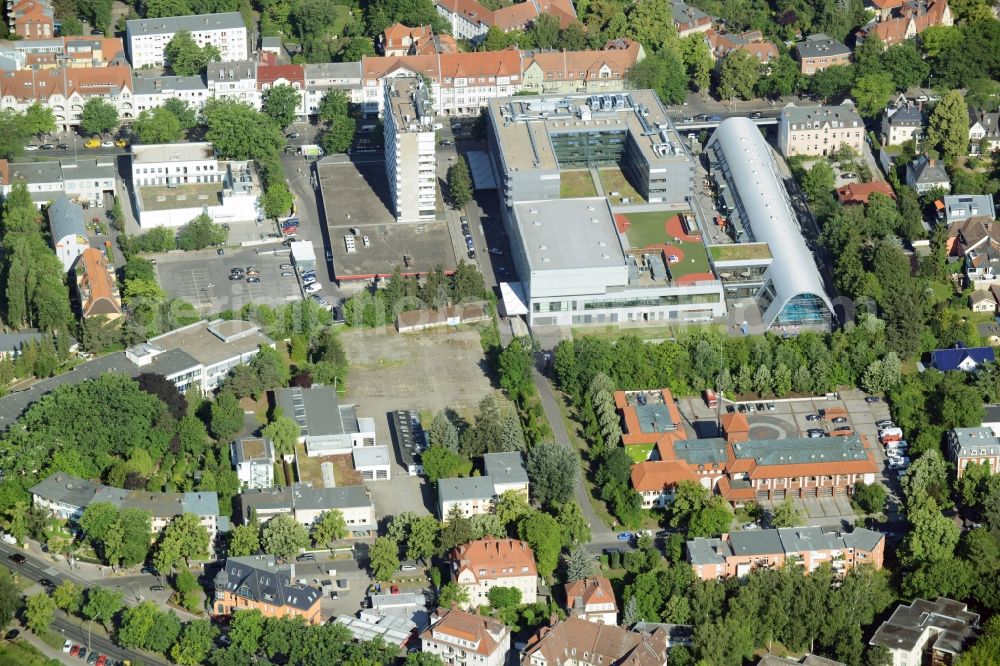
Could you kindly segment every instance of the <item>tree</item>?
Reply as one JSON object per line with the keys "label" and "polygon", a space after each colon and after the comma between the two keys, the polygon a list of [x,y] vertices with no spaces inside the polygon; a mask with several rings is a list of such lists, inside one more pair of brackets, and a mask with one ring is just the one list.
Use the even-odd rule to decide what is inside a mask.
{"label": "tree", "polygon": [[540,442],[528,452],[526,468],[533,487],[535,500],[544,505],[559,505],[569,500],[573,493],[579,465],[575,452],[569,448],[555,442]]}
{"label": "tree", "polygon": [[856,103],[860,115],[870,118],[876,116],[884,110],[889,99],[895,91],[896,87],[890,74],[884,72],[880,72],[860,77],[856,80],[851,92],[852,98]]}
{"label": "tree", "polygon": [[331,89],[326,92],[321,99],[317,112],[317,116],[319,120],[325,123],[331,123],[336,117],[346,117],[349,112],[349,100],[347,96],[343,91]]}
{"label": "tree", "polygon": [[680,43],[681,58],[687,70],[689,80],[692,87],[698,90],[706,90],[709,86],[713,62],[708,44],[699,34],[685,36]]}
{"label": "tree", "polygon": [[202,525],[198,516],[190,513],[183,513],[172,520],[164,529],[153,557],[153,563],[158,572],[164,573],[176,566],[182,559],[189,563],[191,559],[204,559],[208,557],[209,535],[207,528]]}
{"label": "tree", "polygon": [[579,504],[574,500],[566,502],[560,506],[556,517],[559,522],[564,547],[569,548],[576,544],[583,544],[591,542],[591,532],[589,523],[583,514]]}
{"label": "tree", "polygon": [[406,558],[414,560],[418,559],[422,562],[427,563],[429,559],[437,550],[437,541],[440,530],[439,522],[431,516],[420,516],[411,522],[409,526],[409,532],[406,539]]}
{"label": "tree", "polygon": [[470,602],[468,588],[459,585],[454,582],[448,582],[441,588],[438,605],[443,608],[450,608],[454,606],[461,606]]}
{"label": "tree", "polygon": [[518,531],[520,538],[528,543],[533,549],[539,575],[550,579],[557,566],[562,545],[558,521],[547,513],[535,512],[522,519],[518,525]]}
{"label": "tree", "polygon": [[247,104],[230,99],[211,99],[205,103],[202,113],[207,129],[206,139],[214,145],[220,158],[237,160],[260,159],[275,155],[285,145],[285,138],[280,129],[270,117],[257,111]]}
{"label": "tree", "polygon": [[517,607],[521,602],[521,592],[518,588],[498,586],[489,588],[488,599],[492,608],[499,610],[511,609]]}
{"label": "tree", "polygon": [[449,168],[447,173],[448,191],[450,201],[453,207],[457,209],[464,207],[472,197],[472,181],[467,162],[464,156],[460,156]]}
{"label": "tree", "polygon": [[174,97],[166,100],[161,108],[168,110],[178,121],[182,129],[186,130],[194,128],[197,124],[197,113],[184,101],[178,98]]}
{"label": "tree", "polygon": [[776,528],[793,527],[800,526],[803,522],[802,515],[800,510],[796,505],[793,499],[787,498],[774,508],[770,521],[772,526]]}
{"label": "tree", "polygon": [[959,91],[951,91],[945,95],[933,110],[928,120],[927,137],[928,146],[939,151],[945,160],[950,161],[961,155],[967,153],[969,136],[968,131],[968,113],[965,99]]}
{"label": "tree", "polygon": [[941,512],[936,502],[921,492],[918,497],[908,499],[907,516],[911,529],[905,539],[905,553],[900,559],[907,565],[940,562],[952,557],[960,535],[959,529],[950,518],[945,517]]}
{"label": "tree", "polygon": [[201,213],[177,231],[176,242],[178,249],[187,251],[203,249],[211,246],[224,244],[228,237],[228,231],[223,227],[215,223],[207,213]]}
{"label": "tree", "polygon": [[758,61],[748,52],[744,50],[734,50],[725,56],[720,67],[719,74],[718,94],[724,99],[740,98],[745,100],[753,97],[753,92],[760,75],[760,66]]}
{"label": "tree", "polygon": [[93,97],[84,104],[80,120],[80,127],[89,134],[102,134],[109,133],[118,126],[119,120],[117,108],[101,98]]}
{"label": "tree", "polygon": [[296,89],[289,85],[275,85],[264,91],[262,95],[262,106],[264,113],[271,117],[281,128],[288,127],[298,116],[298,111],[301,101],[301,95]]}
{"label": "tree", "polygon": [[89,619],[101,622],[108,629],[109,623],[125,604],[121,592],[112,588],[101,586],[88,588],[86,595],[86,602],[82,609],[85,616]]}
{"label": "tree", "polygon": [[853,495],[855,500],[862,509],[867,513],[880,513],[884,509],[887,496],[887,492],[884,486],[880,483],[876,482],[871,484],[867,484],[863,482],[857,482],[855,486]]}
{"label": "tree", "polygon": [[263,527],[261,540],[264,552],[284,560],[288,560],[310,545],[308,530],[289,514],[279,514],[267,521]]}
{"label": "tree", "polygon": [[79,36],[83,35],[83,24],[79,19],[73,16],[62,17],[62,20],[59,32],[61,36]]}
{"label": "tree", "polygon": [[95,546],[103,542],[117,521],[120,513],[118,507],[108,502],[96,502],[88,505],[84,510],[80,520],[80,526],[88,542]]}
{"label": "tree", "polygon": [[458,432],[454,425],[443,410],[436,414],[432,423],[428,431],[428,441],[431,446],[439,445],[457,454],[459,442]]}
{"label": "tree", "polygon": [[835,185],[835,175],[832,168],[828,162],[824,161],[818,161],[802,176],[802,186],[803,190],[807,195],[810,201],[819,201],[829,197]]}
{"label": "tree", "polygon": [[757,89],[762,96],[774,98],[791,95],[798,87],[800,76],[800,66],[786,53],[769,63],[767,76],[763,76],[758,80]]}
{"label": "tree", "polygon": [[198,666],[204,663],[214,646],[215,639],[219,632],[208,620],[194,620],[184,625],[177,642],[171,649],[171,657],[175,663],[181,666]]}
{"label": "tree", "polygon": [[251,555],[257,553],[260,549],[260,528],[258,524],[253,523],[234,526],[230,531],[230,537],[227,554],[232,557],[237,557]]}
{"label": "tree", "polygon": [[265,628],[265,618],[259,610],[245,610],[234,613],[230,622],[229,638],[232,642],[232,646],[250,655],[256,654],[260,648]]}
{"label": "tree", "polygon": [[148,144],[169,143],[181,140],[183,136],[183,131],[179,119],[165,107],[156,108],[142,111],[133,123],[133,130],[141,143]]}
{"label": "tree", "polygon": [[807,86],[810,92],[825,100],[840,96],[848,92],[853,84],[855,76],[853,67],[849,65],[835,65],[815,73],[808,80]]}
{"label": "tree", "polygon": [[357,128],[357,124],[355,119],[345,114],[332,119],[322,137],[322,144],[326,154],[342,153],[346,152],[353,143]]}
{"label": "tree", "polygon": [[25,132],[32,136],[38,136],[54,132],[56,128],[55,123],[55,116],[53,110],[38,103],[34,103],[25,110],[22,116],[22,125]]}
{"label": "tree", "polygon": [[53,598],[44,592],[40,592],[27,598],[25,605],[25,619],[26,625],[33,633],[41,635],[46,631],[53,621],[56,608]]}
{"label": "tree", "polygon": [[409,652],[403,662],[404,666],[444,666],[440,657],[432,653],[426,652]]}
{"label": "tree", "polygon": [[673,502],[669,508],[670,526],[685,528],[688,538],[699,537],[716,537],[727,531],[732,519],[732,514],[721,496],[709,494],[707,490],[696,483],[684,481],[679,484]]}
{"label": "tree", "polygon": [[[155,373],[142,373],[135,379],[140,389],[160,399],[167,407],[174,418],[179,420],[187,414],[187,403],[184,396],[177,389],[174,383],[166,379],[163,375]],[[129,266],[133,266],[133,270],[136,270],[134,262],[130,261],[126,266],[126,279],[140,279],[136,277],[129,277]],[[138,260],[148,265],[151,269],[152,265],[146,260]]]}
{"label": "tree", "polygon": [[237,399],[231,392],[223,390],[217,396],[210,409],[210,425],[213,436],[218,440],[222,441],[229,440],[243,428],[243,410]]}
{"label": "tree", "polygon": [[374,579],[383,582],[387,582],[399,567],[398,548],[398,543],[386,537],[378,537],[369,549],[369,568]]}
{"label": "tree", "polygon": [[284,215],[290,210],[293,203],[293,198],[287,186],[284,182],[278,181],[267,186],[261,199],[262,208],[266,217],[275,219]]}
{"label": "tree", "polygon": [[501,387],[506,391],[511,400],[517,402],[534,391],[532,376],[533,363],[531,343],[526,337],[516,337],[500,354],[498,360],[498,367]]}
{"label": "tree", "polygon": [[312,536],[313,544],[317,546],[324,544],[328,544],[346,537],[348,533],[347,524],[342,512],[336,509],[332,509],[322,513],[318,519],[314,523]]}
{"label": "tree", "polygon": [[433,445],[424,451],[421,457],[421,462],[428,479],[431,483],[435,483],[440,479],[467,476],[472,472],[472,462],[466,457],[440,445]]}
{"label": "tree", "polygon": [[74,614],[80,610],[83,600],[83,589],[71,580],[65,579],[53,590],[52,597],[57,607],[69,614]]}
{"label": "tree", "polygon": [[453,505],[452,509],[446,517],[445,523],[439,535],[439,543],[441,551],[446,553],[458,546],[469,542],[476,538],[476,536],[470,519],[463,515],[459,507]]}
{"label": "tree", "polygon": [[148,636],[153,627],[159,619],[160,613],[154,603],[150,601],[145,601],[136,606],[124,609],[121,616],[116,635],[118,643],[127,648],[146,648]]}
{"label": "tree", "polygon": [[664,104],[680,104],[686,96],[688,91],[688,76],[682,61],[672,49],[668,49],[648,56],[634,65],[627,73],[627,77],[630,87],[639,89],[644,88],[650,88],[654,90]]}
{"label": "tree", "polygon": [[566,577],[567,582],[573,582],[587,578],[595,575],[598,570],[593,556],[581,545],[575,545],[564,558]]}
{"label": "tree", "polygon": [[213,45],[209,44],[199,47],[188,31],[180,31],[174,35],[164,48],[164,57],[165,63],[177,76],[193,76],[204,73],[209,62],[218,62],[221,58],[219,50]]}
{"label": "tree", "polygon": [[270,439],[274,444],[277,456],[290,456],[294,454],[294,448],[299,439],[300,429],[297,423],[287,416],[282,415],[276,417],[262,429],[261,434],[266,438]]}

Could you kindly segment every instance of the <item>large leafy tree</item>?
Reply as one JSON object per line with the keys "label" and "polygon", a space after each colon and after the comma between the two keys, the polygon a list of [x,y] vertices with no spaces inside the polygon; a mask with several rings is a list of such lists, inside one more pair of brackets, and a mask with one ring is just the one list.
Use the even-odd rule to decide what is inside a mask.
{"label": "large leafy tree", "polygon": [[164,529],[153,557],[153,562],[156,569],[162,573],[168,572],[183,560],[190,565],[190,559],[204,559],[208,557],[209,541],[209,534],[207,528],[201,524],[200,518],[196,514],[186,513],[174,518]]}
{"label": "large leafy tree", "polygon": [[527,471],[532,483],[534,499],[543,505],[559,505],[569,500],[572,496],[578,472],[579,463],[575,452],[569,448],[555,442],[542,442],[532,448],[527,457]]}
{"label": "large leafy tree", "polygon": [[464,156],[460,156],[448,169],[447,177],[449,198],[452,204],[456,208],[461,208],[472,199],[472,181],[468,166]]}
{"label": "large leafy tree", "polygon": [[334,509],[323,512],[313,525],[312,541],[314,545],[320,545],[329,544],[337,540],[342,539],[347,536],[348,532],[346,521],[341,511]]}
{"label": "large leafy tree", "polygon": [[944,159],[952,160],[968,151],[968,112],[964,97],[957,91],[951,91],[944,96],[934,109],[928,120],[927,139],[929,145],[939,150]]}
{"label": "large leafy tree", "polygon": [[378,537],[369,549],[369,568],[374,579],[378,581],[387,582],[399,567],[398,548],[398,543],[386,537]]}
{"label": "large leafy tree", "polygon": [[214,641],[220,631],[207,620],[194,620],[184,625],[177,641],[171,649],[170,655],[174,662],[182,666],[199,666],[204,663],[214,646]]}
{"label": "large leafy tree", "polygon": [[192,76],[203,73],[206,69],[209,62],[217,62],[221,58],[218,48],[210,44],[199,46],[188,31],[181,31],[176,33],[164,48],[164,59],[173,72],[180,76]]}
{"label": "large leafy tree", "polygon": [[228,547],[228,554],[234,557],[251,555],[257,553],[260,548],[260,526],[256,523],[248,523],[250,524],[238,525],[230,530],[230,539]]}
{"label": "large leafy tree", "polygon": [[262,546],[265,552],[281,559],[288,560],[310,545],[308,530],[289,514],[279,514],[265,523],[262,530]]}
{"label": "large leafy tree", "polygon": [[202,114],[207,128],[206,139],[213,143],[220,157],[228,159],[258,159],[275,155],[286,142],[280,129],[270,117],[241,102],[229,99],[213,99],[207,101]]}
{"label": "large leafy tree", "polygon": [[728,54],[722,61],[719,71],[718,94],[725,99],[741,98],[745,100],[751,98],[760,76],[760,64],[751,54],[743,50],[735,50]]}
{"label": "large leafy tree", "polygon": [[300,92],[290,85],[276,85],[265,90],[262,96],[263,111],[281,127],[288,127],[298,116],[298,110],[302,98]]}
{"label": "large leafy tree", "polygon": [[102,134],[109,133],[117,127],[119,120],[117,108],[113,105],[101,98],[93,97],[85,103],[81,114],[80,125],[85,132],[92,134]]}
{"label": "large leafy tree", "polygon": [[51,596],[44,592],[40,592],[27,598],[25,605],[25,619],[28,629],[37,634],[41,634],[46,631],[54,619],[56,605]]}
{"label": "large leafy tree", "polygon": [[684,65],[681,60],[672,49],[667,49],[658,53],[649,56],[635,64],[630,70],[627,75],[629,83],[633,88],[652,88],[664,104],[677,104],[683,101],[687,94],[688,88],[688,78]]}
{"label": "large leafy tree", "polygon": [[211,246],[224,244],[228,237],[228,231],[223,227],[215,223],[207,213],[201,213],[177,231],[176,238],[177,248],[183,250],[197,250],[206,248]]}
{"label": "large leafy tree", "polygon": [[124,600],[121,592],[112,588],[98,585],[88,588],[86,595],[86,602],[82,609],[85,616],[90,619],[101,622],[107,628],[114,617],[124,606]]}
{"label": "large leafy tree", "polygon": [[133,123],[133,130],[141,143],[148,144],[169,143],[181,140],[183,136],[183,131],[179,119],[165,107],[159,107],[142,111]]}
{"label": "large leafy tree", "polygon": [[213,436],[218,440],[228,440],[243,428],[243,410],[233,392],[223,390],[217,396],[211,407],[210,425]]}
{"label": "large leafy tree", "polygon": [[529,544],[534,552],[538,573],[547,579],[551,578],[558,564],[562,545],[559,525],[555,518],[546,513],[540,512],[535,512],[522,519],[518,526],[518,531],[520,538]]}

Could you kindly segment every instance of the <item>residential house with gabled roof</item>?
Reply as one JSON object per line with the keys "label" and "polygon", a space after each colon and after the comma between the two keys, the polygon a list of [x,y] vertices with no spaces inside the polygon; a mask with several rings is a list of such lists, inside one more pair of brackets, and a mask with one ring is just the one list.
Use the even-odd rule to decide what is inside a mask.
{"label": "residential house with gabled roof", "polygon": [[939,596],[934,602],[920,598],[914,599],[910,605],[900,604],[893,612],[889,619],[882,623],[870,640],[869,645],[886,647],[891,657],[893,666],[908,666],[912,664],[953,664],[962,652],[978,635],[980,615],[969,611],[965,603]]}
{"label": "residential house with gabled roof", "polygon": [[518,540],[487,537],[457,547],[450,552],[451,568],[451,581],[468,591],[468,600],[460,605],[465,610],[489,604],[488,591],[494,587],[512,587],[521,591],[521,603],[526,604],[536,603],[538,576],[533,550],[527,543]]}
{"label": "residential house with gabled roof", "polygon": [[576,12],[571,0],[532,0],[499,7],[494,11],[473,0],[437,0],[436,5],[437,12],[449,22],[452,34],[457,38],[466,39],[475,43],[481,40],[486,34],[490,27],[497,27],[505,32],[527,29],[536,18],[542,14],[549,14],[559,20],[560,27],[564,29],[576,19]]}
{"label": "residential house with gabled roof", "polygon": [[522,51],[523,81],[523,91],[535,93],[604,93],[625,90],[628,70],[645,57],[644,49],[638,42],[625,38],[609,40],[601,50],[570,51]]}
{"label": "residential house with gabled roof", "polygon": [[427,55],[439,53],[454,53],[458,51],[457,44],[454,37],[446,34],[435,35],[430,25],[413,27],[406,26],[400,22],[386,28],[379,38],[379,46],[384,56]]}
{"label": "residential house with gabled roof", "polygon": [[483,514],[492,513],[494,502],[505,492],[511,491],[522,495],[527,500],[529,496],[529,482],[522,453],[516,452],[484,454],[483,459],[484,475],[461,478],[451,478],[439,479],[437,486],[439,509],[439,516],[442,521],[447,521],[449,516],[456,508],[466,517]]}
{"label": "residential house with gabled roof", "polygon": [[882,117],[882,134],[883,142],[888,145],[900,145],[909,140],[919,140],[923,132],[924,118],[921,106],[910,102],[900,105],[888,107]]}
{"label": "residential house with gabled roof", "polygon": [[858,527],[850,532],[825,531],[817,526],[741,531],[723,535],[719,538],[696,538],[686,542],[686,558],[691,565],[695,576],[704,581],[744,576],[756,569],[779,567],[792,560],[808,575],[825,563],[829,563],[837,573],[842,574],[857,565],[870,564],[881,569],[883,561],[885,538],[882,533]]}
{"label": "residential house with gabled roof", "polygon": [[935,189],[951,190],[950,179],[943,163],[938,160],[921,155],[912,162],[906,165],[906,172],[905,179],[908,186],[912,188],[919,194],[924,194]]}
{"label": "residential house with gabled roof", "polygon": [[50,4],[45,0],[8,0],[7,7],[8,26],[11,33],[25,39],[38,39],[51,38],[55,36],[54,12]]}
{"label": "residential house with gabled roof", "polygon": [[982,363],[995,362],[995,354],[992,347],[967,347],[960,341],[950,348],[944,349],[938,349],[931,352],[931,366],[940,371],[960,371],[969,372],[978,368]]}
{"label": "residential house with gabled roof", "polygon": [[853,149],[856,154],[861,154],[864,134],[864,124],[854,105],[846,103],[840,105],[812,107],[798,107],[792,103],[783,108],[779,119],[778,138],[778,146],[785,157],[800,155],[818,156],[834,154],[841,146],[846,145]]}
{"label": "residential house with gabled roof", "polygon": [[983,154],[988,154],[1000,149],[1000,112],[996,111],[992,112],[979,111],[969,107],[969,130],[970,154],[974,155]]}
{"label": "residential house with gabled roof", "polygon": [[891,187],[886,181],[873,181],[869,183],[849,183],[841,187],[836,190],[838,201],[843,205],[864,205],[869,203],[869,199],[872,194],[880,194],[895,200],[896,196]]}
{"label": "residential house with gabled roof", "polygon": [[974,312],[980,313],[993,312],[996,310],[997,304],[992,292],[989,290],[975,290],[969,297],[969,307]]}
{"label": "residential house with gabled roof", "polygon": [[472,663],[482,666],[504,666],[510,649],[510,629],[502,623],[494,619],[473,614],[456,608],[436,610],[431,617],[431,626],[420,635],[420,644],[421,652],[437,655],[446,666],[462,666]]}
{"label": "residential house with gabled roof", "polygon": [[961,478],[965,474],[967,466],[971,463],[980,464],[984,463],[988,465],[990,474],[1000,474],[1000,441],[991,428],[983,426],[974,428],[956,428],[948,431],[946,447],[948,458],[956,465],[956,477]]}
{"label": "residential house with gabled roof", "polygon": [[845,663],[812,654],[807,654],[799,658],[783,657],[769,654],[761,657],[755,666],[846,666]]}
{"label": "residential house with gabled roof", "polygon": [[858,30],[855,36],[858,45],[871,36],[876,36],[888,47],[913,38],[931,26],[953,26],[953,18],[947,0],[873,0],[873,4],[877,11],[875,18]]}
{"label": "residential house with gabled roof", "polygon": [[97,316],[105,316],[110,322],[119,319],[123,314],[122,302],[113,267],[107,260],[103,252],[97,248],[88,248],[81,253],[74,266],[76,291],[79,300],[81,315],[84,319]]}
{"label": "residential house with gabled roof", "polygon": [[566,609],[569,616],[600,624],[617,625],[617,614],[618,610],[613,588],[609,579],[601,576],[595,576],[567,583],[564,587]]}
{"label": "residential house with gabled roof", "polygon": [[836,65],[849,65],[851,58],[851,50],[841,42],[821,33],[807,36],[803,41],[796,43],[796,50],[800,64],[800,70],[803,75],[810,75]]}
{"label": "residential house with gabled roof", "polygon": [[95,68],[81,68],[31,69],[3,73],[0,77],[0,108],[21,113],[36,103],[53,110],[57,129],[67,131],[79,124],[84,104],[92,98],[99,98],[115,106],[122,120],[129,123],[136,115],[134,105],[131,69],[126,64]]}
{"label": "residential house with gabled roof", "polygon": [[559,666],[563,665],[586,666],[610,666],[617,665],[640,666],[667,666],[668,638],[666,628],[657,628],[651,633],[640,633],[612,625],[599,624],[573,617],[539,629],[522,651],[521,666]]}
{"label": "residential house with gabled roof", "polygon": [[322,623],[320,608],[322,590],[299,582],[296,578],[295,564],[277,564],[271,555],[255,555],[243,557],[230,557],[214,579],[215,590],[212,605],[212,614],[216,617],[229,617],[236,611],[257,610],[265,617],[284,618],[301,618],[307,624],[317,625]]}
{"label": "residential house with gabled roof", "polygon": [[965,254],[964,263],[965,275],[969,284],[976,290],[986,290],[1000,279],[1000,250],[991,244],[985,244],[978,248],[970,250]]}
{"label": "residential house with gabled roof", "polygon": [[943,218],[946,224],[950,225],[977,217],[982,218],[984,222],[995,220],[995,208],[992,195],[947,195],[940,201],[939,212],[939,219]]}
{"label": "residential house with gabled roof", "polygon": [[736,50],[741,50],[747,52],[762,64],[767,64],[779,57],[779,52],[774,43],[766,39],[760,31],[753,30],[742,33],[719,33],[712,28],[704,32],[705,39],[709,46],[711,55],[714,60],[719,60]]}
{"label": "residential house with gabled roof", "polygon": [[706,32],[712,28],[713,17],[698,8],[677,0],[671,3],[671,19],[679,37],[683,38],[689,35]]}
{"label": "residential house with gabled roof", "polygon": [[56,255],[62,264],[65,272],[69,272],[79,257],[89,246],[82,207],[62,194],[46,210],[49,223],[51,241]]}
{"label": "residential house with gabled roof", "polygon": [[257,66],[256,81],[262,102],[269,88],[285,85],[289,86],[299,93],[299,103],[296,109],[296,113],[299,118],[304,118],[306,114],[305,78],[304,66],[295,64],[281,65],[276,64],[276,59],[273,54],[265,54],[271,62],[260,62]]}
{"label": "residential house with gabled roof", "polygon": [[987,247],[1000,248],[1000,225],[988,217],[978,216],[968,218],[963,221],[959,221],[949,227],[949,233],[947,249],[949,256],[963,257],[972,251],[982,249],[983,251]]}

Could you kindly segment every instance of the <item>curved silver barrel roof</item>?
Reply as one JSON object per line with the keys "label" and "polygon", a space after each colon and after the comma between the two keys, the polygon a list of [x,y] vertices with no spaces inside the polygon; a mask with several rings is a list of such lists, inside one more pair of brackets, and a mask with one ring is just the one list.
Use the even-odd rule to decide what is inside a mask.
{"label": "curved silver barrel roof", "polygon": [[725,175],[742,209],[741,218],[755,241],[768,243],[773,259],[765,274],[765,286],[770,281],[775,291],[775,297],[762,315],[764,325],[770,327],[789,301],[799,295],[812,295],[822,300],[832,317],[833,309],[812,255],[803,238],[776,164],[768,146],[756,125],[747,118],[729,118],[721,123],[707,144],[709,148],[714,147],[723,155],[727,171]]}

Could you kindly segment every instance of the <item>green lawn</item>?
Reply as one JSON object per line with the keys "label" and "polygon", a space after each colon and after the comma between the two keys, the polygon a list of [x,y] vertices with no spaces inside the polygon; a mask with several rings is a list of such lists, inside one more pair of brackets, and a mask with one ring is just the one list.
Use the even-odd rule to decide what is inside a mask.
{"label": "green lawn", "polygon": [[[13,642],[0,644],[0,666],[46,666],[52,662],[39,650],[23,639],[18,639]],[[62,643],[60,642],[60,650]]]}
{"label": "green lawn", "polygon": [[634,463],[639,463],[648,460],[650,454],[654,448],[654,444],[646,444],[642,445],[629,445],[624,448]]}
{"label": "green lawn", "polygon": [[717,261],[739,261],[753,259],[766,259],[772,256],[767,243],[742,243],[738,244],[712,245],[709,249],[713,258]]}
{"label": "green lawn", "polygon": [[[630,198],[633,203],[644,203],[645,200],[638,192],[628,181],[620,169],[612,167],[599,170],[601,181],[606,194],[613,204],[620,204],[623,197]],[[620,196],[615,197],[610,194],[612,192],[618,192]]]}
{"label": "green lawn", "polygon": [[572,171],[564,171],[560,173],[560,198],[572,198],[591,197],[596,196],[597,192],[593,179],[589,170],[576,170]]}
{"label": "green lawn", "polygon": [[332,24],[330,34],[334,36],[340,36],[347,25],[353,22],[353,18],[351,12],[351,8],[340,5],[334,5],[334,8],[336,16]]}
{"label": "green lawn", "polygon": [[678,263],[670,263],[668,267],[675,279],[694,273],[705,273],[710,272],[707,250],[702,242],[675,241],[666,231],[665,224],[677,212],[666,211],[662,212],[632,213],[626,215],[631,224],[627,235],[631,248],[638,249],[657,244],[667,244],[679,247],[685,255]]}

